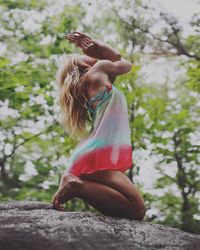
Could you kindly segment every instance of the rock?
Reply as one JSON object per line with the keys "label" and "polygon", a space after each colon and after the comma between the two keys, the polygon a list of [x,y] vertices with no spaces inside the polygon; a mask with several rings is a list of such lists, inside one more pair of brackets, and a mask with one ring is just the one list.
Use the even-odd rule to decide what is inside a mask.
{"label": "rock", "polygon": [[42,202],[24,201],[13,201],[9,202],[0,203],[0,250],[60,250],[108,250],[112,249],[119,250],[144,249],[162,249],[177,250],[190,249],[195,250],[200,249],[200,236],[169,227],[142,221],[143,222],[120,218],[114,218],[91,212],[61,212],[53,209],[51,204]]}

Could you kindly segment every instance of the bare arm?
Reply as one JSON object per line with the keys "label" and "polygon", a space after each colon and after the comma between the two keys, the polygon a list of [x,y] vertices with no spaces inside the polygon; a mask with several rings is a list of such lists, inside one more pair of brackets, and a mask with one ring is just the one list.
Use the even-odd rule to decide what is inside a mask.
{"label": "bare arm", "polygon": [[131,70],[132,66],[132,64],[130,62],[123,58],[121,58],[121,60],[114,62],[112,62],[108,60],[103,60],[99,61],[94,65],[94,69],[97,71],[100,71],[105,73],[109,75],[115,76],[120,75],[127,73]]}
{"label": "bare arm", "polygon": [[96,47],[96,49],[100,55],[101,58],[99,59],[104,60],[109,60],[114,62],[119,60],[121,59],[121,55],[120,54],[117,50],[113,48],[109,45],[99,40],[97,40],[93,39],[92,42],[93,42],[95,47]]}
{"label": "bare arm", "polygon": [[125,59],[121,57],[120,53],[109,45],[101,41],[92,39],[86,35],[82,33],[78,32],[73,32],[73,33],[66,36],[66,38],[70,41],[74,42],[77,46],[81,48],[83,52],[84,53],[92,59],[93,58],[102,60],[100,61],[95,63],[94,68],[92,69],[103,72],[107,74],[111,82],[113,83],[118,75],[124,74],[130,71],[132,67],[131,63]]}
{"label": "bare arm", "polygon": [[82,33],[76,31],[71,34],[67,35],[67,39],[73,42],[79,47],[80,47],[85,54],[90,57],[102,60],[109,60],[114,62],[119,60],[121,59],[121,55],[120,54],[117,50],[113,48],[109,45],[99,40],[92,39],[88,36]]}

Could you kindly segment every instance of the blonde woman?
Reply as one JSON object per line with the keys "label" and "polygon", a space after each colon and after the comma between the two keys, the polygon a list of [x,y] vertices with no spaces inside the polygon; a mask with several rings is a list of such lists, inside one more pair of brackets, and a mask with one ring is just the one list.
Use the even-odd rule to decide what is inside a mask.
{"label": "blonde woman", "polygon": [[70,136],[79,140],[67,164],[67,169],[61,178],[59,187],[52,200],[54,208],[64,212],[63,204],[69,200],[76,197],[82,199],[95,208],[101,213],[108,216],[128,218],[138,220],[143,220],[145,213],[144,201],[142,196],[130,179],[126,176],[125,171],[132,167],[132,150],[126,98],[124,94],[114,85],[114,81],[118,75],[125,74],[131,70],[132,64],[128,61],[121,57],[120,53],[108,45],[100,41],[92,39],[85,34],[76,31],[66,36],[69,41],[81,48],[85,55],[73,54],[64,55],[61,60],[57,75],[58,93],[58,98],[61,110],[61,123]]}

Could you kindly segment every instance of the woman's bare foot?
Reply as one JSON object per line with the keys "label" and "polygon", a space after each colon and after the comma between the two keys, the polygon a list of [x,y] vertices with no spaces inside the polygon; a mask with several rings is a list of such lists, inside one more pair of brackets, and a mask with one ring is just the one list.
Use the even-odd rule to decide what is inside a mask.
{"label": "woman's bare foot", "polygon": [[66,201],[76,197],[77,193],[77,187],[82,183],[80,179],[80,178],[77,177],[71,174],[67,174],[62,176],[60,182],[59,187],[57,191],[53,197],[52,201],[54,208],[58,209],[56,210],[64,211],[64,209],[63,205]]}

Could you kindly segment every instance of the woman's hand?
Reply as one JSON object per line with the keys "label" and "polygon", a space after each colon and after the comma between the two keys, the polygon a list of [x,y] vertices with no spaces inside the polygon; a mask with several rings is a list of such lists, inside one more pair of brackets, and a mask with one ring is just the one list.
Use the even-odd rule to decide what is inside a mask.
{"label": "woman's hand", "polygon": [[94,41],[88,36],[80,32],[76,31],[72,33],[67,35],[66,36],[67,39],[72,42],[76,44],[75,45],[81,48],[83,52],[84,53],[89,56],[94,58],[101,59],[101,55],[99,50]]}
{"label": "woman's hand", "polygon": [[94,44],[91,38],[88,36],[84,34],[77,31],[74,32],[70,34],[66,35],[66,37],[69,41],[73,42],[79,47],[83,49],[87,49],[89,47],[94,46]]}

